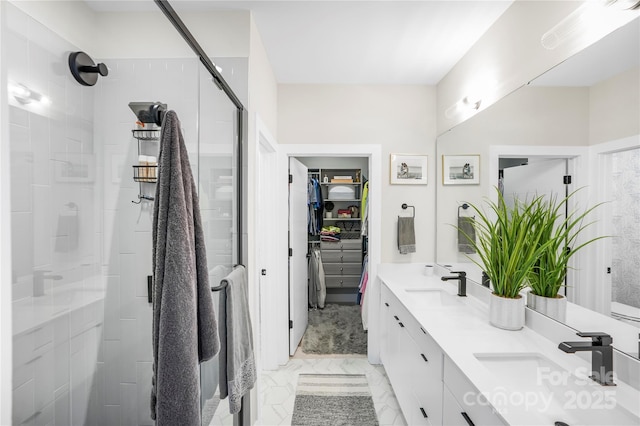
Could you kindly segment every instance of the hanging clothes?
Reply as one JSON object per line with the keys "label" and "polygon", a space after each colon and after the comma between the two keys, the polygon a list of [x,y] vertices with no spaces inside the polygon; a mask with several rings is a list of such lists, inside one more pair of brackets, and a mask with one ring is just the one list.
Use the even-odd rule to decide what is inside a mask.
{"label": "hanging clothes", "polygon": [[321,251],[319,247],[312,247],[309,260],[309,287],[308,291],[309,307],[316,309],[317,308],[323,309],[325,307],[326,291],[325,275],[321,255]]}
{"label": "hanging clothes", "polygon": [[196,188],[178,118],[174,111],[168,111],[164,117],[160,136],[159,169],[153,214],[152,257],[154,275],[152,296],[153,304],[152,342],[153,354],[153,368],[151,398],[151,416],[158,426],[182,424],[197,425],[201,424],[199,364],[213,357],[219,350],[218,329],[209,282],[204,237]]}
{"label": "hanging clothes", "polygon": [[362,271],[357,298],[357,302],[361,307],[361,314],[363,327],[364,331],[368,329],[368,306],[366,303],[366,292],[368,280],[368,254],[364,256]]}
{"label": "hanging clothes", "polygon": [[319,181],[315,178],[311,177],[308,182],[307,196],[308,216],[308,233],[311,235],[319,235],[323,222],[323,212],[324,206],[321,188]]}
{"label": "hanging clothes", "polygon": [[361,202],[360,215],[361,213],[361,235],[365,238],[368,234],[368,203],[369,199],[368,195],[369,189],[369,182],[367,181],[364,185],[362,197]]}

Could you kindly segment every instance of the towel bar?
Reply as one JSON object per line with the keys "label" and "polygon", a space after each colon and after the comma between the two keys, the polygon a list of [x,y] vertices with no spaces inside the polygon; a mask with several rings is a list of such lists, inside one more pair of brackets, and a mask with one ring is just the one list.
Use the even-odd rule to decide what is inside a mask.
{"label": "towel bar", "polygon": [[413,209],[412,216],[413,217],[415,217],[415,207],[410,205],[408,205],[405,203],[404,202],[401,206],[403,210],[407,210],[405,209],[409,208]]}

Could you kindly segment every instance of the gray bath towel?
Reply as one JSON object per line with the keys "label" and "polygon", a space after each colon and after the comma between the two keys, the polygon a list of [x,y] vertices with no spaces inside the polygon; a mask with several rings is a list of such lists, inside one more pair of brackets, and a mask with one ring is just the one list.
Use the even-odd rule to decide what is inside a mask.
{"label": "gray bath towel", "polygon": [[231,415],[239,412],[242,405],[242,397],[254,386],[256,379],[256,368],[254,358],[252,329],[248,303],[246,270],[244,266],[239,265],[222,281],[227,283],[226,288],[220,292],[220,337],[221,347],[219,359],[220,373],[220,398],[223,399],[229,396],[229,405]]}
{"label": "gray bath towel", "polygon": [[416,252],[415,238],[414,221],[414,217],[402,217],[398,216],[398,247],[400,254],[405,254],[412,253]]}
{"label": "gray bath towel", "polygon": [[458,216],[458,250],[460,253],[471,254],[475,253],[475,250],[469,240],[476,242],[475,217]]}
{"label": "gray bath towel", "polygon": [[198,199],[185,145],[180,129],[180,123],[174,110],[165,114],[161,132],[159,158],[159,172],[155,198],[153,222],[153,264],[154,274],[153,297],[153,369],[151,399],[151,418],[156,420],[156,425],[200,425],[200,400],[199,363],[213,357],[219,350],[218,330],[208,278],[207,264],[202,225],[198,205]]}

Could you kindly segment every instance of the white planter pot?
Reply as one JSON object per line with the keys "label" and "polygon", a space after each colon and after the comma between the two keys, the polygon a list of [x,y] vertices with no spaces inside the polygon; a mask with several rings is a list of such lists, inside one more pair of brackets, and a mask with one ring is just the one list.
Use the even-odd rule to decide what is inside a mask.
{"label": "white planter pot", "polygon": [[553,319],[564,323],[566,319],[567,300],[566,297],[559,295],[555,298],[544,297],[536,295],[531,292],[527,293],[527,306],[536,311]]}
{"label": "white planter pot", "polygon": [[525,301],[523,297],[519,296],[519,298],[514,299],[501,297],[492,293],[489,299],[489,306],[490,324],[496,327],[507,330],[519,330],[524,327],[525,319]]}

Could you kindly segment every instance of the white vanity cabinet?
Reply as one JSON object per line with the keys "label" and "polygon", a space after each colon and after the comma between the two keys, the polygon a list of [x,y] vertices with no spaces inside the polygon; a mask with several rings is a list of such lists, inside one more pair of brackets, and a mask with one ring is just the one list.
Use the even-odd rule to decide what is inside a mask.
{"label": "white vanity cabinet", "polygon": [[389,290],[383,285],[382,297],[381,358],[407,423],[411,425],[442,425],[442,353],[435,343],[419,325],[415,319]]}
{"label": "white vanity cabinet", "polygon": [[487,425],[494,426],[504,425],[505,424],[494,411],[487,401],[448,357],[444,356],[444,399],[442,420],[444,425],[479,426]]}

